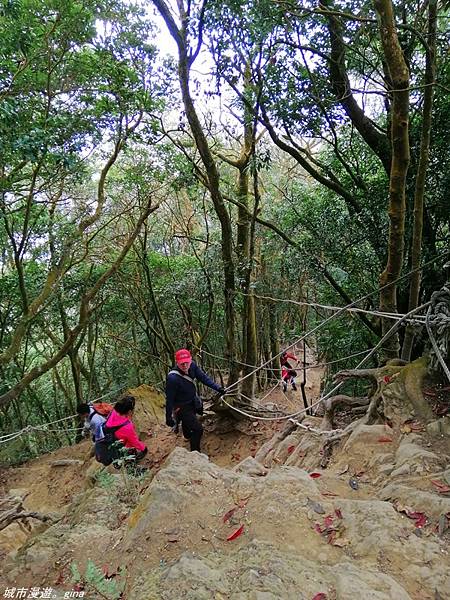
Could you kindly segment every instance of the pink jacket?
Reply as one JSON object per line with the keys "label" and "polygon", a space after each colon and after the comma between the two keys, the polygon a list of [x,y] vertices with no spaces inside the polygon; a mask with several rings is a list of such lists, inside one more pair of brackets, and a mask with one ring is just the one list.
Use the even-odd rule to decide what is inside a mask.
{"label": "pink jacket", "polygon": [[135,448],[139,451],[142,451],[146,449],[146,445],[138,439],[134,425],[128,417],[121,415],[114,410],[113,410],[105,423],[109,427],[117,426],[128,420],[129,423],[120,428],[115,434],[116,438],[123,441],[126,448]]}

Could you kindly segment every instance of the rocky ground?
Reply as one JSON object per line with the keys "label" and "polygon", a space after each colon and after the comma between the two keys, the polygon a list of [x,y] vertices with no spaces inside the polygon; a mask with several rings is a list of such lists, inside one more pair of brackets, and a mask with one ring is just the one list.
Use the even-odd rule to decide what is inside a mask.
{"label": "rocky ground", "polygon": [[[187,452],[185,442],[162,425],[162,397],[143,386],[135,392],[140,395],[140,412],[135,416],[150,447],[149,472],[140,479],[109,470],[102,472],[90,457],[88,442],[58,451],[2,474],[4,492],[26,495],[24,506],[53,516],[53,524],[34,525],[31,533],[16,522],[0,532],[2,587],[52,586],[54,597],[63,599],[68,590],[83,591],[85,598],[232,600],[312,600],[383,599],[442,600],[450,597],[450,559],[448,554],[450,505],[450,438],[437,429],[426,430],[418,422],[361,425],[335,448],[326,469],[321,469],[323,437],[285,423],[277,424],[242,421],[236,430],[228,420],[205,419],[205,455]],[[286,400],[275,390],[270,402],[297,402],[291,391]],[[321,419],[309,416],[305,422],[317,428]]]}

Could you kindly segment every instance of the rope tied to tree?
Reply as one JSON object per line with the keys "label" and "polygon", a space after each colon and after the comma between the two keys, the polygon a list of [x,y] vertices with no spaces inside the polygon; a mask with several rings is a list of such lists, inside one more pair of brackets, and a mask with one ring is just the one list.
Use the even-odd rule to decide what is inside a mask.
{"label": "rope tied to tree", "polygon": [[431,302],[426,315],[426,327],[431,342],[432,348],[430,352],[430,366],[431,370],[444,373],[450,382],[450,371],[448,365],[450,358],[450,282],[439,290],[433,293],[431,298]]}

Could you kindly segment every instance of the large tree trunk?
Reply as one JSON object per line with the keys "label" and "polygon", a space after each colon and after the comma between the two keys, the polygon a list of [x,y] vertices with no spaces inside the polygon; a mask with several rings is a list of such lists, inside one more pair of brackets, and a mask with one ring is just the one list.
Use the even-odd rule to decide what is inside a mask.
{"label": "large tree trunk", "polygon": [[281,379],[281,370],[279,358],[280,350],[278,318],[277,309],[275,303],[268,303],[269,319],[270,342],[271,350],[271,356],[274,357],[271,365],[272,371],[272,377],[275,379]]}
{"label": "large tree trunk", "polygon": [[[255,389],[256,373],[254,373],[258,353],[257,342],[255,300],[251,287],[252,269],[254,254],[254,220],[249,209],[249,163],[254,152],[255,134],[249,108],[246,104],[244,111],[244,142],[241,150],[241,154],[236,164],[239,170],[238,187],[238,196],[239,202],[238,215],[237,250],[239,262],[241,284],[240,285],[243,295],[243,324],[242,328],[243,346],[242,362],[244,363],[243,374],[248,377],[242,383],[242,392],[252,399]],[[244,85],[248,87],[250,78],[250,69],[246,67]]]}
{"label": "large tree trunk", "polygon": [[[436,66],[436,35],[437,13],[437,0],[430,0],[429,4],[428,25],[428,47],[426,51],[426,62],[424,87],[424,102],[422,116],[422,130],[420,154],[416,179],[414,203],[414,219],[413,234],[411,246],[411,268],[412,272],[410,284],[408,312],[418,306],[421,276],[420,267],[422,239],[424,204],[425,180],[428,166],[431,131],[432,113]],[[406,331],[402,349],[402,359],[410,361],[414,337],[414,331],[413,324],[408,324]]]}
{"label": "large tree trunk", "polygon": [[189,87],[191,65],[196,56],[201,44],[201,30],[203,23],[199,22],[199,35],[197,51],[192,55],[188,43],[188,31],[189,17],[184,8],[181,0],[178,3],[181,28],[175,23],[168,5],[162,0],[152,0],[164,20],[169,31],[177,44],[179,57],[178,64],[178,74],[185,112],[199,153],[206,172],[208,189],[221,226],[221,243],[224,278],[225,324],[226,354],[230,366],[229,385],[237,380],[239,375],[239,370],[236,360],[235,335],[235,310],[234,306],[235,292],[235,276],[232,249],[232,230],[231,221],[221,193],[219,181],[219,173],[193,102]]}
{"label": "large tree trunk", "polygon": [[[404,251],[404,234],[406,201],[405,196],[406,178],[410,159],[409,138],[409,73],[398,38],[394,17],[392,0],[374,0],[374,5],[378,14],[380,34],[385,60],[392,84],[391,94],[393,99],[392,104],[391,138],[392,152],[389,192],[389,220],[388,253],[386,266],[380,277],[380,283],[382,287],[380,294],[380,310],[388,312],[397,312],[397,280],[401,273]],[[386,342],[384,350],[385,358],[392,358],[398,356],[399,350],[399,343],[398,334],[394,334]],[[390,327],[388,319],[383,319],[382,324],[382,334],[386,334]]]}

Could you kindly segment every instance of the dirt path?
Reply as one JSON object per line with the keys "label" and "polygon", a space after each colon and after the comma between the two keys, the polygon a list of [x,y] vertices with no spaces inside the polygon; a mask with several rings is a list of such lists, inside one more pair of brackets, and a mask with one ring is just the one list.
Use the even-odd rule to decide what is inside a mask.
{"label": "dirt path", "polygon": [[[85,441],[74,446],[65,447],[16,467],[0,470],[0,495],[5,496],[12,490],[19,494],[26,494],[24,505],[29,511],[38,511],[45,514],[63,510],[87,485],[86,474],[91,463],[91,442]],[[244,419],[237,422],[230,419],[218,419],[213,415],[203,418],[204,434],[201,448],[211,461],[222,467],[232,467],[248,456],[254,457],[260,448],[284,426],[284,421],[263,421]],[[133,391],[144,408],[137,411],[135,420],[140,430],[140,436],[148,446],[149,452],[142,464],[156,473],[163,466],[167,458],[177,445],[188,449],[189,445],[180,432],[177,436],[165,426],[162,409],[163,401],[149,386],[141,386]],[[284,394],[280,381],[269,393],[264,393],[262,403],[266,405],[274,405],[286,412],[295,412],[303,408],[300,390],[301,375],[299,371],[297,392],[290,389]],[[0,532],[0,555],[20,547],[28,537],[29,531],[17,523]],[[307,370],[307,394],[309,403],[320,393],[320,380],[322,369]],[[307,347],[307,363],[311,364],[315,361],[311,350]],[[75,462],[62,466],[54,466],[55,462],[68,459]]]}
{"label": "dirt path", "polygon": [[[150,450],[145,460],[150,474],[141,481],[115,473],[93,483],[91,475],[98,466],[89,458],[90,442],[62,449],[2,474],[2,489],[27,489],[26,507],[60,513],[54,525],[27,541],[28,533],[15,523],[0,533],[0,561],[8,581],[28,585],[54,585],[63,590],[70,588],[73,564],[85,572],[87,559],[100,566],[109,579],[119,578],[119,565],[126,568],[125,588],[127,600],[227,598],[262,597],[310,600],[320,593],[321,600],[350,600],[356,596],[386,600],[441,600],[449,586],[448,556],[450,501],[449,438],[429,435],[424,428],[405,428],[383,424],[361,426],[335,450],[326,470],[320,467],[323,438],[282,421],[235,420],[205,416],[204,455],[186,452],[187,442],[163,425],[162,398],[144,385],[133,392],[140,397],[136,420]],[[299,391],[283,393],[278,385],[262,401],[290,411],[302,408]],[[318,379],[310,379],[311,400],[319,394]],[[318,426],[321,418],[308,416],[305,422]],[[64,466],[53,465],[64,458],[75,461]]]}

